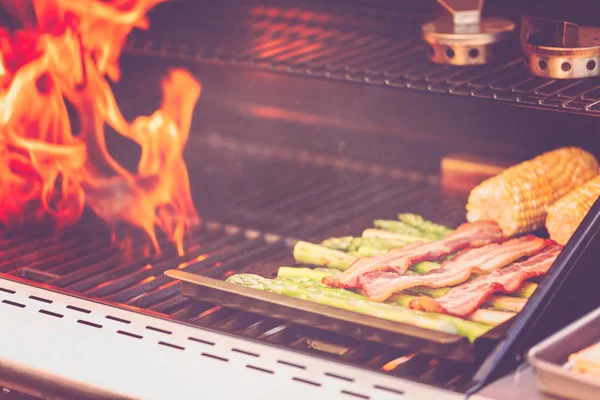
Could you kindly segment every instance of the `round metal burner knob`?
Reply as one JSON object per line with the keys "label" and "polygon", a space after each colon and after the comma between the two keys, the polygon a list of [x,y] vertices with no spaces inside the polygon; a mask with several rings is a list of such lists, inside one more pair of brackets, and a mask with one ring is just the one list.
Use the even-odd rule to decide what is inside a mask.
{"label": "round metal burner knob", "polygon": [[481,19],[477,24],[455,24],[449,21],[441,20],[428,22],[422,26],[423,39],[429,44],[430,58],[433,62],[445,64],[460,65],[477,65],[489,63],[494,59],[497,53],[497,45],[511,35],[516,27],[513,21],[501,18],[490,17]]}
{"label": "round metal burner knob", "polygon": [[580,26],[569,22],[533,17],[523,17],[521,25],[521,46],[524,53],[527,66],[532,74],[541,77],[556,79],[573,79],[593,77],[600,75],[600,28]]}

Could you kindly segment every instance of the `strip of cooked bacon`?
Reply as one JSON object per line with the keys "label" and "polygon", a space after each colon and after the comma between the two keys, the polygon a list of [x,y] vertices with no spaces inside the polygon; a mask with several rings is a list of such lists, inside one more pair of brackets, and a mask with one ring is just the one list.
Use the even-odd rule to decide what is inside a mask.
{"label": "strip of cooked bacon", "polygon": [[424,261],[435,261],[457,251],[470,247],[480,247],[492,243],[500,242],[504,240],[501,230],[494,222],[483,221],[472,223],[467,223],[460,226],[452,233],[441,240],[429,243],[415,242],[408,246],[390,251],[386,254],[370,257],[359,258],[345,271],[338,275],[323,278],[323,283],[333,287],[348,288],[358,287],[358,277],[365,273],[379,271],[392,271],[403,275],[412,264]]}
{"label": "strip of cooked bacon", "polygon": [[453,288],[444,295],[436,299],[425,296],[420,297],[410,302],[409,306],[414,309],[439,313],[443,313],[460,317],[465,317],[476,311],[485,300],[492,294],[496,292],[512,293],[520,287],[524,280],[537,276],[544,275],[550,268],[562,250],[562,245],[553,243],[537,254],[522,262],[518,262]]}
{"label": "strip of cooked bacon", "polygon": [[435,288],[453,286],[464,282],[474,273],[487,273],[507,265],[523,257],[536,254],[550,243],[541,238],[531,235],[509,240],[501,244],[494,243],[479,248],[464,250],[453,259],[443,262],[441,267],[424,274],[414,275],[402,275],[393,277],[381,275],[381,272],[363,274],[359,278],[359,285],[371,301],[383,302],[395,292],[418,286],[426,286]]}

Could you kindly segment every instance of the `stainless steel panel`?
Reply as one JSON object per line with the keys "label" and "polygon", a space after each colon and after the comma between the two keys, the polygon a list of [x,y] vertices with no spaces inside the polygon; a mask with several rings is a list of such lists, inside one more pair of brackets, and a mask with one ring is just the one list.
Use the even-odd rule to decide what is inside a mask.
{"label": "stainless steel panel", "polygon": [[70,398],[205,399],[228,398],[262,399],[281,398],[291,399],[322,398],[408,399],[462,399],[462,395],[303,354],[242,339],[62,294],[10,280],[0,279],[0,379],[0,385],[27,393],[57,399]]}

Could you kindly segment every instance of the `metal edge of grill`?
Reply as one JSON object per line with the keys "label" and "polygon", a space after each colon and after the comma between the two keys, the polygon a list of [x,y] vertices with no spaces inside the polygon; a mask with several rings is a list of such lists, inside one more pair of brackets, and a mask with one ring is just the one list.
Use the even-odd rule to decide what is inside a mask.
{"label": "metal edge of grill", "polygon": [[[175,392],[180,399],[203,397],[224,398],[239,393],[239,387],[243,387],[246,394],[254,393],[258,396],[284,395],[289,398],[304,398],[308,395],[351,396],[362,398],[393,399],[408,397],[459,399],[461,395],[414,382],[410,382],[284,349],[259,343],[78,298],[3,278],[0,282],[0,314],[4,322],[1,327],[3,343],[7,343],[0,362],[0,383],[25,393],[52,395],[56,398],[70,398],[76,394],[77,398],[167,398]],[[235,379],[235,385],[231,385],[230,379]],[[85,348],[85,357],[80,353]]]}

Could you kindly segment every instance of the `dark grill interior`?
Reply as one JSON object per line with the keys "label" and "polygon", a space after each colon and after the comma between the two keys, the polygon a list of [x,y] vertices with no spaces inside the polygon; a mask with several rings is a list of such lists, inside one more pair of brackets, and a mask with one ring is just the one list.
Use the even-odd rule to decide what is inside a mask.
{"label": "dark grill interior", "polygon": [[[126,45],[127,52],[190,61],[199,61],[244,67],[394,88],[407,89],[499,100],[529,106],[595,114],[600,113],[600,78],[562,81],[533,77],[523,66],[520,44],[516,40],[508,44],[502,61],[494,65],[465,68],[433,64],[427,58],[427,45],[420,41],[420,25],[433,17],[429,10],[424,8],[433,5],[410,2],[399,10],[392,10],[388,7],[337,5],[278,1],[269,6],[262,2],[247,2],[234,8],[211,6],[198,2],[194,13],[194,6],[186,3],[167,5],[156,10],[152,32],[135,32]],[[177,24],[170,23],[176,18]]]}

